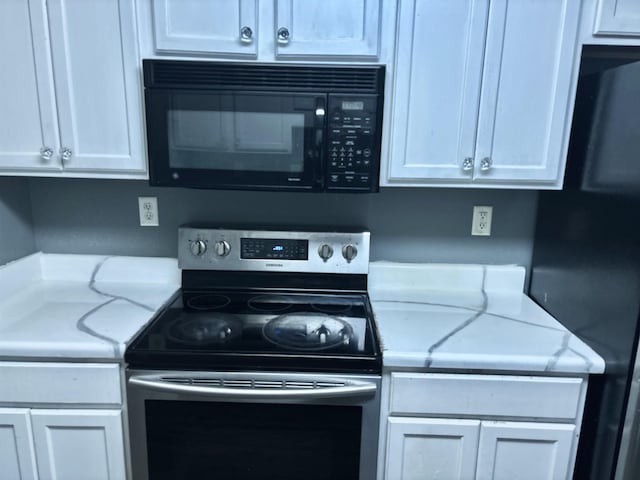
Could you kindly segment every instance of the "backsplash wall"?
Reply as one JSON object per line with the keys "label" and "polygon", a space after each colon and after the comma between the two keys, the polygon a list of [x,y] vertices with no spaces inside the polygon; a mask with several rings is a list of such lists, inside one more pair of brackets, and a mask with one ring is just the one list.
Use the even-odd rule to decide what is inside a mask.
{"label": "backsplash wall", "polygon": [[32,221],[28,179],[22,178],[0,177],[0,265],[32,253],[36,251]]}
{"label": "backsplash wall", "polygon": [[[149,187],[145,181],[134,181],[33,178],[29,180],[36,248],[45,252],[161,256],[176,256],[177,227],[185,223],[202,222],[219,226],[234,224],[257,225],[327,225],[339,227],[362,226],[372,231],[372,260],[419,262],[481,263],[530,265],[538,193],[532,191],[456,189],[383,189],[379,194],[363,195],[329,194],[320,195],[264,192],[214,191]],[[491,237],[474,237],[470,235],[473,205],[494,205],[493,224]],[[139,227],[137,196],[157,196],[159,206],[160,227]]]}

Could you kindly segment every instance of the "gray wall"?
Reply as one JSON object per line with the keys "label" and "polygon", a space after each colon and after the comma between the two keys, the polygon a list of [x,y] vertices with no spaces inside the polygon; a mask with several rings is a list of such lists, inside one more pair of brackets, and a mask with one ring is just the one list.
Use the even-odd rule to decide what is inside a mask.
{"label": "gray wall", "polygon": [[21,178],[0,178],[0,265],[35,252],[35,243],[31,215],[31,209],[28,180]]}
{"label": "gray wall", "polygon": [[[537,194],[531,191],[430,189],[386,189],[377,194],[367,195],[328,194],[321,195],[266,192],[212,191],[148,187],[147,182],[62,179],[30,179],[36,247],[44,252],[166,256],[176,256],[177,225],[193,222],[205,222],[213,225],[246,224],[251,226],[263,224],[299,225],[364,226],[372,231],[372,260],[432,262],[515,264],[530,266]],[[470,236],[472,205],[494,205],[492,237],[474,237]],[[158,196],[160,227],[139,227],[137,196]]]}

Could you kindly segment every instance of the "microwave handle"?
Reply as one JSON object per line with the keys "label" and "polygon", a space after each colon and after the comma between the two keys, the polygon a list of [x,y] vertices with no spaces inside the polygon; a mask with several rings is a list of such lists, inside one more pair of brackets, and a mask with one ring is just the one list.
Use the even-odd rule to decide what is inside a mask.
{"label": "microwave handle", "polygon": [[324,151],[325,123],[326,115],[326,97],[317,97],[316,101],[315,116],[314,149],[317,162],[314,162],[315,165],[314,178],[315,183],[319,184],[323,189],[324,187],[325,158]]}

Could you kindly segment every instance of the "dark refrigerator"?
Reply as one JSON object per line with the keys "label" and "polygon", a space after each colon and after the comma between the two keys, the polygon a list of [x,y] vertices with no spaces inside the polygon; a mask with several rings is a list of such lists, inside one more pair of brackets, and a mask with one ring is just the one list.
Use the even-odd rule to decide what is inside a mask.
{"label": "dark refrigerator", "polygon": [[532,265],[530,297],[589,345],[605,359],[605,374],[590,377],[574,479],[640,479],[639,408],[640,358],[636,359],[640,313],[640,49],[625,47],[584,47],[569,149],[565,186],[562,191],[540,192]]}

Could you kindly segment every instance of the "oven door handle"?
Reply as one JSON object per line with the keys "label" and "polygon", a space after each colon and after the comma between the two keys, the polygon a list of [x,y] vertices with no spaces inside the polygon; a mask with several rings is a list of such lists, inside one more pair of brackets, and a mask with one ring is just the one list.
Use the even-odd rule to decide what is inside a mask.
{"label": "oven door handle", "polygon": [[377,390],[377,385],[373,383],[360,383],[352,382],[337,386],[325,386],[313,388],[295,388],[291,387],[271,388],[237,388],[221,386],[204,386],[189,384],[178,384],[160,379],[153,379],[133,376],[127,381],[131,387],[169,393],[193,394],[222,399],[267,400],[281,400],[326,399],[352,397],[374,396]]}

